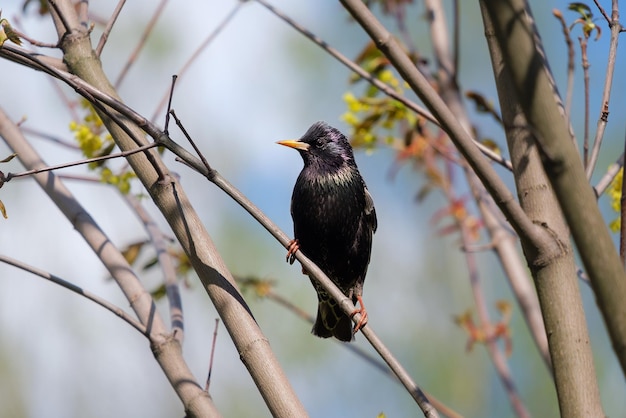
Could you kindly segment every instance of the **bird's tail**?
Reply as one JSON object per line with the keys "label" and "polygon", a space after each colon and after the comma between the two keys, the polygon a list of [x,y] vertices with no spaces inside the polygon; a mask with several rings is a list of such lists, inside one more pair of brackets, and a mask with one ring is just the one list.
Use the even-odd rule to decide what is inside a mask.
{"label": "bird's tail", "polygon": [[317,317],[312,330],[313,334],[322,338],[328,338],[333,336],[342,341],[349,342],[353,340],[352,322],[350,317],[344,314],[342,310],[334,300],[326,295],[323,295],[327,297],[320,297],[318,306]]}

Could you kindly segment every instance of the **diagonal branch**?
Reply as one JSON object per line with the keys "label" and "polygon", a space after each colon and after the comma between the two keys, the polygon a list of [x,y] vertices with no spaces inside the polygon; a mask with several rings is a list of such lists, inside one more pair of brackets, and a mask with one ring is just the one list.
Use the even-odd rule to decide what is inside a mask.
{"label": "diagonal branch", "polygon": [[[626,275],[604,220],[596,203],[596,197],[588,182],[577,152],[571,139],[571,135],[550,71],[526,2],[522,0],[496,1],[483,1],[492,22],[503,53],[504,61],[511,72],[512,81],[528,124],[532,130],[540,150],[542,163],[554,190],[583,262],[612,341],[614,350],[622,367],[622,371],[626,373],[626,286]],[[595,411],[598,416],[602,411]]]}
{"label": "diagonal branch", "polygon": [[0,254],[0,262],[11,265],[17,268],[47,280],[80,295],[106,309],[122,319],[143,335],[148,336],[146,327],[142,324],[133,318],[121,308],[96,295],[81,288],[55,275],[6,256]]}
{"label": "diagonal branch", "polygon": [[170,318],[172,334],[182,345],[184,337],[184,322],[182,302],[180,292],[180,287],[177,278],[176,269],[171,254],[168,252],[166,238],[155,221],[144,207],[139,199],[130,193],[123,196],[126,201],[132,208],[139,218],[144,226],[151,242],[155,249],[158,263],[163,272],[165,289],[170,308]]}
{"label": "diagonal branch", "polygon": [[[217,173],[213,170],[208,170],[200,160],[174,142],[154,124],[108,93],[100,90],[75,75],[47,66],[35,57],[16,48],[10,48],[7,53],[17,61],[30,63],[30,66],[43,71],[63,81],[88,100],[101,102],[123,116],[118,118],[110,111],[112,118],[102,118],[113,124],[106,125],[111,133],[120,131],[115,124],[129,121],[152,137],[158,144],[167,148],[193,168],[213,182],[246,209],[287,249],[290,239],[244,196]],[[205,282],[206,291],[227,290],[227,299],[231,298],[234,292],[237,296],[237,308],[248,309],[235,286],[226,284],[232,277],[215,251],[210,257],[210,264],[218,263],[219,271],[207,265],[198,252],[201,248],[189,246],[194,242],[211,242],[203,226],[199,220],[193,220],[193,226],[182,217],[182,223],[170,224],[186,252],[191,252],[190,260],[202,280],[217,280],[217,283]],[[253,330],[260,332],[257,325],[242,327],[240,314],[231,313],[221,317],[237,345],[240,339],[249,340],[241,349],[244,362],[261,361],[266,369],[260,377],[254,374],[258,370],[248,367],[255,378],[262,379],[282,378],[282,371],[274,370],[267,373],[268,363],[273,356],[268,352],[263,353],[251,352],[251,348],[258,349],[260,343],[266,342],[265,338],[253,336]],[[384,358],[428,416],[435,417],[437,413],[428,402],[425,396],[402,367],[372,331],[366,327],[363,333]],[[297,257],[304,267],[326,288],[330,295],[338,299],[345,312],[352,313],[355,309],[352,303],[327,277],[324,273],[301,253],[297,253]],[[266,399],[271,409],[287,402],[289,406],[280,406],[280,408],[300,408],[292,403],[293,399],[285,397],[285,393],[281,393],[280,399]],[[158,207],[162,204],[163,195],[155,194],[154,182],[146,185]],[[191,211],[191,205],[177,202],[174,208],[161,209],[168,213],[178,213],[183,206]],[[176,198],[186,200],[179,185],[171,178]],[[220,314],[225,301],[213,298],[219,295],[210,294]],[[271,388],[257,382],[261,390]],[[190,240],[189,234],[201,235]],[[194,211],[185,216],[197,217]],[[141,168],[135,168],[135,172],[140,176]],[[361,317],[355,314],[354,319],[358,321]],[[256,342],[252,348],[250,338]],[[135,146],[135,142],[129,138],[130,143]],[[230,321],[238,317],[234,324]],[[306,414],[302,409],[299,414]],[[119,147],[125,149],[130,145]],[[227,309],[235,309],[234,305]]]}
{"label": "diagonal branch", "polygon": [[[267,339],[261,331],[226,265],[180,183],[175,176],[171,174],[158,153],[151,149],[152,161],[142,153],[129,156],[127,160],[170,226],[216,308],[244,363],[272,414],[276,416],[307,416],[306,412],[272,350]],[[60,6],[60,11],[73,28],[72,32],[61,38],[60,44],[67,66],[75,76],[65,77],[64,81],[78,89],[80,94],[89,97],[93,103],[95,98],[77,85],[92,85],[103,94],[107,95],[119,104],[119,109],[129,110],[128,106],[123,105],[103,70],[100,62],[95,56],[88,33],[79,27],[72,1],[64,0]],[[166,136],[141,116],[139,124],[130,118],[117,115],[118,109],[113,108],[108,111],[110,116],[98,109],[104,124],[122,152],[136,147],[135,138],[146,144],[145,132],[158,136]],[[195,416],[204,416],[209,405],[205,403],[191,413]],[[183,399],[186,408],[193,406],[195,399]],[[62,25],[57,25],[57,32],[60,37],[64,32]]]}
{"label": "diagonal branch", "polygon": [[[600,115],[597,124],[597,128],[593,143],[592,152],[586,170],[587,179],[591,179],[595,166],[597,162],[606,126],[608,122],[610,95],[612,88],[612,84],[617,56],[618,39],[623,28],[619,21],[619,12],[615,1],[610,21],[608,22],[611,33],[606,73],[601,104]],[[609,18],[601,7],[600,8],[605,18]]]}
{"label": "diagonal branch", "polygon": [[[169,336],[162,318],[156,309],[150,293],[146,291],[132,268],[121,253],[99,227],[91,216],[74,197],[61,180],[52,171],[33,175],[34,179],[61,211],[97,255],[121,289],[140,321],[146,328],[151,338],[151,347],[159,364],[187,409],[197,415],[199,411],[210,416],[219,416],[219,413],[208,396],[202,390],[182,357],[182,348],[177,340]],[[0,134],[10,148],[18,154],[18,158],[27,169],[36,169],[45,166],[43,159],[23,136],[19,129],[7,116],[4,112],[0,110]]]}
{"label": "diagonal branch", "polygon": [[[427,110],[417,104],[406,97],[398,93],[392,88],[362,68],[354,62],[346,57],[319,37],[299,24],[276,8],[268,3],[266,0],[255,0],[260,4],[317,45],[342,64],[385,94],[401,103],[414,112],[435,125],[440,126],[440,122]],[[488,147],[478,141],[472,141],[485,156],[509,170],[511,170],[511,163],[502,156]]]}
{"label": "diagonal branch", "polygon": [[[471,137],[427,80],[419,71],[394,38],[378,20],[361,0],[340,0],[344,6],[370,36],[377,46],[385,55],[428,108],[466,159],[511,225],[520,236],[526,236],[538,248],[545,248],[545,243],[551,241],[542,230],[536,227],[526,215],[510,191],[475,145]],[[552,243],[552,248],[556,249],[557,243]]]}

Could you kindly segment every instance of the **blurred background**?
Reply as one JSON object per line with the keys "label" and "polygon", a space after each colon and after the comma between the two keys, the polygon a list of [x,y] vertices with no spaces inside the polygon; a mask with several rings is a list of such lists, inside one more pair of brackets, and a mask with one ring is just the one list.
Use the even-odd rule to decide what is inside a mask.
{"label": "blurred background", "polygon": [[[241,4],[234,17],[178,81],[172,106],[211,164],[246,195],[289,235],[293,234],[289,210],[291,191],[303,163],[294,151],[275,145],[276,140],[300,137],[314,121],[324,120],[347,133],[349,128],[339,117],[347,110],[342,95],[363,85],[348,86],[350,71],[254,1]],[[466,352],[467,334],[454,323],[453,317],[473,308],[467,272],[456,235],[441,237],[431,217],[445,202],[435,192],[418,204],[416,196],[424,180],[407,164],[397,170],[394,151],[382,147],[369,152],[357,151],[356,159],[375,201],[379,224],[364,294],[370,324],[422,388],[467,417],[512,417],[508,400],[482,344]],[[146,339],[109,312],[62,288],[5,265],[0,265],[0,417],[183,417],[183,408],[152,356]],[[375,417],[382,412],[389,418],[420,415],[411,397],[396,382],[337,342],[311,336],[310,325],[275,303],[247,292],[245,297],[311,417]],[[4,186],[0,193],[9,217],[0,221],[0,252],[57,275],[130,311],[128,304],[97,259],[70,224],[31,179],[19,179]],[[285,264],[285,250],[233,201],[206,180],[166,155],[166,163],[176,171],[233,274],[274,281],[274,291],[314,315],[316,306],[315,292],[298,265]],[[175,75],[197,47],[237,7],[238,1],[187,1],[184,6],[171,1],[118,92],[127,104],[150,118]],[[63,96],[76,100],[73,92],[40,73],[0,59],[1,106],[15,122],[25,118],[23,125],[72,142],[69,125],[73,118]],[[210,393],[224,417],[261,417],[270,415],[223,327],[219,326]],[[514,350],[508,362],[523,400],[534,416],[558,416],[555,391],[515,304],[511,323]],[[355,58],[369,40],[337,2],[275,0],[271,3],[349,57]],[[65,182],[119,248],[146,238],[145,230],[113,187],[69,180]],[[182,293],[185,318],[185,357],[200,382],[206,379],[217,312],[195,276],[190,275]],[[477,3],[461,2],[461,85],[498,102]],[[624,380],[588,286],[581,282],[605,412],[609,416],[622,416],[626,406]],[[127,2],[102,54],[104,69],[115,81],[157,6],[151,1]],[[566,50],[561,29],[551,10],[558,7],[570,23],[577,18],[564,1],[530,2],[561,92],[565,91]],[[622,97],[624,61],[619,54],[610,121],[597,176],[621,153],[626,108]],[[41,41],[55,42],[56,37],[49,16],[39,16],[34,2],[22,13],[22,2],[1,2],[2,14],[18,29]],[[590,41],[591,123],[593,136],[604,78],[609,32],[607,28],[598,42]],[[489,253],[479,255],[484,290],[496,321],[495,300],[514,301],[496,259]],[[81,159],[80,153],[31,135],[32,142],[49,165]],[[423,54],[430,54],[429,34],[421,1],[410,7],[411,35]],[[487,116],[477,114],[467,105],[480,134],[506,147],[501,129]],[[578,51],[573,116],[574,131],[581,137],[583,109],[582,75]],[[107,21],[116,2],[92,2],[88,5],[94,16]],[[142,275],[148,289],[159,287],[158,272]],[[6,173],[23,170],[16,159],[0,168]],[[373,351],[359,334],[354,344],[367,352]],[[174,140],[189,148],[180,132],[170,127]],[[154,218],[168,230],[158,211],[146,203]],[[86,168],[75,166],[62,174],[86,174]],[[601,199],[608,221],[616,216]],[[167,319],[167,301],[158,301],[159,308]],[[96,26],[92,40],[96,46],[102,27]],[[0,160],[11,152],[0,142]],[[501,170],[502,177],[512,186],[512,176]],[[456,190],[466,190],[461,176]],[[163,109],[155,120],[164,121]],[[58,56],[58,51],[41,51]]]}

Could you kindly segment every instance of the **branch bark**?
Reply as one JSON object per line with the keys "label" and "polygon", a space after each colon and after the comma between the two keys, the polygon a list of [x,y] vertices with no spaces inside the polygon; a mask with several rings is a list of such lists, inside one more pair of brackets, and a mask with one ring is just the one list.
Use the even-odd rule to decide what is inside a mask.
{"label": "branch bark", "polygon": [[[270,347],[267,339],[262,333],[205,228],[178,181],[171,175],[157,153],[152,150],[145,153],[129,156],[128,161],[156,205],[165,217],[208,293],[239,352],[242,361],[250,373],[273,416],[279,417],[308,416],[303,406],[297,397]],[[72,1],[57,1],[58,10],[63,19],[53,13],[65,61],[70,71],[100,90],[119,100],[119,96],[109,82],[91,45],[88,30],[80,25]],[[144,131],[127,119],[123,127],[112,121],[106,114],[99,112],[103,122],[122,151],[136,147],[135,139],[145,144]],[[162,353],[156,352],[157,360]],[[66,32],[68,24],[70,29]]]}
{"label": "branch bark", "polygon": [[[389,60],[412,89],[421,99],[462,154],[483,184],[511,225],[519,233],[530,237],[536,248],[547,248],[542,243],[550,242],[550,238],[546,233],[531,222],[507,187],[474,144],[471,137],[427,80],[419,71],[394,38],[376,18],[361,0],[339,0],[343,5],[368,34],[380,50]],[[555,241],[550,247],[550,251],[556,251],[558,246]]]}
{"label": "branch bark", "polygon": [[595,195],[588,182],[572,138],[542,47],[526,2],[522,0],[495,1],[485,0],[484,4],[494,25],[494,30],[503,52],[504,61],[511,72],[512,80],[528,124],[536,139],[544,168],[555,192],[589,278],[623,372],[626,372],[626,285],[626,275],[603,218],[596,203]]}
{"label": "branch bark", "polygon": [[[199,385],[182,357],[182,348],[179,342],[168,333],[162,318],[156,309],[151,295],[145,289],[131,267],[120,252],[55,174],[50,172],[33,175],[34,179],[47,194],[97,255],[126,296],[142,325],[146,327],[152,349],[159,364],[191,416],[202,416],[217,417],[221,416],[208,395]],[[44,160],[26,140],[19,129],[0,108],[0,134],[7,144],[18,156],[23,165],[29,169],[45,167]]]}
{"label": "branch bark", "polygon": [[504,61],[490,17],[481,6],[487,42],[490,52],[513,170],[520,203],[533,222],[549,230],[561,244],[561,251],[554,254],[554,258],[540,263],[536,258],[537,254],[524,236],[520,237],[531,272],[534,277],[549,344],[553,373],[562,416],[603,416],[590,342],[576,273],[577,269],[573,250],[570,243],[569,230],[542,164],[539,150],[526,120],[513,85],[510,69]]}

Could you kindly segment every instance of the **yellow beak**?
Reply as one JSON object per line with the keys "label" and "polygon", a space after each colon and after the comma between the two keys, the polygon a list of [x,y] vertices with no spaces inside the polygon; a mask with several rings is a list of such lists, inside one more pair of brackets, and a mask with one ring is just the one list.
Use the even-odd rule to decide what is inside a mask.
{"label": "yellow beak", "polygon": [[299,140],[281,140],[283,141],[279,141],[276,143],[282,145],[299,150],[308,151],[310,147],[310,145]]}

